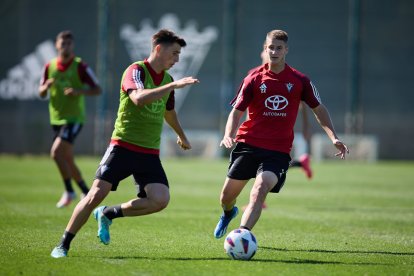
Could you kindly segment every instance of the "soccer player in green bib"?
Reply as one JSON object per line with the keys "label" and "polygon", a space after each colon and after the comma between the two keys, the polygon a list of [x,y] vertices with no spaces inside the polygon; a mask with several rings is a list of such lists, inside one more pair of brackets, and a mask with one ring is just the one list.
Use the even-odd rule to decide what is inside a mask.
{"label": "soccer player in green bib", "polygon": [[[52,251],[51,256],[55,258],[66,257],[72,240],[75,235],[86,222],[92,212],[98,223],[98,237],[103,244],[109,244],[110,240],[109,227],[116,218],[131,216],[140,216],[162,211],[168,204],[170,199],[169,184],[159,157],[159,150],[162,127],[165,120],[178,136],[177,143],[184,151],[192,148],[180,124],[174,109],[174,90],[197,83],[198,79],[187,77],[174,81],[166,70],[170,69],[179,59],[181,48],[186,46],[186,41],[168,30],[162,29],[152,36],[152,49],[148,59],[131,64],[125,71],[122,77],[120,91],[120,102],[116,121],[110,144],[99,165],[96,176],[90,191],[84,199],[78,203],[66,228],[61,241]],[[103,206],[96,208],[105,198],[111,190],[115,191],[120,181],[130,176],[134,178],[137,189],[137,196],[129,201],[115,206]]]}
{"label": "soccer player in green bib", "polygon": [[74,54],[74,37],[71,31],[62,31],[56,36],[55,46],[57,50],[58,56],[45,65],[42,79],[40,83],[39,92],[40,97],[45,98],[49,92],[49,103],[50,123],[54,132],[53,144],[51,150],[51,156],[57,165],[65,186],[65,190],[56,206],[60,208],[68,206],[76,196],[70,180],[74,179],[81,190],[81,198],[83,198],[89,191],[74,160],[73,146],[75,139],[81,131],[85,118],[85,104],[84,95],[100,95],[101,89],[95,76],[90,67]]}

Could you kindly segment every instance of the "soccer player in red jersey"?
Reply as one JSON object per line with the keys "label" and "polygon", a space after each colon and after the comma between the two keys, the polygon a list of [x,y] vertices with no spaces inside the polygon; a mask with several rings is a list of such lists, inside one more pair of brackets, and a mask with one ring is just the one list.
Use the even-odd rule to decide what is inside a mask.
{"label": "soccer player in red jersey", "polygon": [[[284,185],[289,164],[291,160],[290,153],[294,137],[294,126],[301,101],[305,102],[312,110],[321,126],[339,152],[335,155],[343,159],[349,151],[347,147],[338,137],[332,124],[328,110],[322,103],[317,89],[307,76],[286,64],[285,59],[288,52],[288,34],[281,30],[273,30],[268,33],[266,37],[265,53],[268,63],[255,68],[245,77],[236,96],[231,103],[233,107],[229,115],[225,129],[225,133],[220,145],[230,149],[236,142],[236,145],[231,154],[228,172],[220,197],[223,213],[214,231],[214,236],[219,239],[225,234],[229,223],[238,213],[238,209],[235,205],[237,197],[250,179],[255,177],[255,181],[251,190],[249,203],[241,219],[240,228],[251,230],[257,222],[261,214],[263,203],[268,193],[278,193]],[[247,109],[247,119],[239,126],[240,119]]]}
{"label": "soccer player in red jersey", "polygon": [[101,89],[95,76],[90,67],[74,54],[74,37],[71,31],[62,31],[56,36],[55,46],[58,52],[58,56],[45,65],[41,82],[40,81],[39,92],[40,97],[45,98],[49,91],[49,103],[50,123],[54,132],[54,140],[50,153],[58,168],[64,183],[65,190],[56,206],[61,208],[69,205],[76,196],[71,183],[72,178],[76,181],[81,191],[81,198],[85,197],[89,190],[82,177],[80,170],[76,165],[74,159],[73,147],[75,139],[81,131],[85,118],[85,95],[90,96],[101,94]]}
{"label": "soccer player in red jersey", "polygon": [[[308,117],[306,107],[302,101],[299,106],[299,110],[301,111],[302,117],[302,132],[301,134],[304,140],[305,144],[305,149],[302,149],[301,154],[298,159],[293,159],[290,163],[290,167],[300,167],[305,173],[308,179],[311,179],[313,174],[312,170],[310,166],[310,154],[309,156],[310,144],[311,134],[310,130]],[[262,61],[262,65],[268,63],[268,55],[266,55],[266,41],[264,41],[263,49],[260,55]],[[294,151],[299,151],[299,147],[297,145]],[[295,139],[293,143],[295,147]],[[251,72],[255,70],[253,68]]]}
{"label": "soccer player in red jersey", "polygon": [[[310,153],[309,155],[311,134],[310,130],[308,117],[307,113],[306,108],[302,101],[299,106],[300,113],[302,114],[302,133],[298,134],[302,136],[304,141],[304,145],[300,147],[294,144],[300,144],[295,142],[298,136],[295,132],[295,139],[293,142],[293,146],[295,149],[295,156],[299,155],[296,152],[298,151],[300,155],[299,158],[292,159],[289,165],[291,167],[301,168],[304,172],[306,176],[309,180],[312,178],[313,174],[310,164]],[[264,41],[263,49],[260,55],[262,62],[262,66],[268,62],[266,55],[266,41]],[[262,209],[266,209],[267,207],[266,201],[262,203]],[[245,204],[242,208],[243,212],[248,207]],[[255,68],[248,72],[251,73],[256,69]]]}

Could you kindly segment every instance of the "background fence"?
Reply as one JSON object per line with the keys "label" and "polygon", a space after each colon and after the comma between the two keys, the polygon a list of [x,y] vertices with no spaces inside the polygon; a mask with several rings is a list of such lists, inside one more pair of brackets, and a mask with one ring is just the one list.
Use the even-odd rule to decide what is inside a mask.
{"label": "background fence", "polygon": [[[177,108],[183,127],[202,137],[217,137],[223,129],[230,108],[228,103],[248,70],[261,63],[259,56],[266,33],[273,29],[285,29],[289,34],[289,51],[287,62],[310,77],[317,87],[339,133],[372,135],[377,138],[379,146],[378,157],[384,159],[412,159],[414,155],[414,112],[411,106],[414,101],[412,82],[414,74],[411,54],[414,49],[412,30],[414,26],[414,2],[409,0],[347,0],[283,1],[213,0],[207,1],[177,0],[173,5],[166,1],[119,1],[111,0],[91,1],[1,0],[0,7],[1,56],[0,64],[0,153],[48,153],[51,144],[52,132],[48,123],[47,102],[36,97],[42,67],[54,54],[53,40],[59,31],[70,28],[75,34],[75,52],[97,72],[105,94],[87,100],[88,119],[76,143],[76,152],[84,154],[101,154],[109,141],[118,105],[120,79],[124,70],[131,62],[149,56],[151,35],[161,27],[170,28],[186,39],[189,46],[183,49],[180,62],[172,71],[174,78],[193,74],[201,80],[200,84],[184,91],[178,91]],[[311,118],[313,133],[322,132],[315,120]]]}

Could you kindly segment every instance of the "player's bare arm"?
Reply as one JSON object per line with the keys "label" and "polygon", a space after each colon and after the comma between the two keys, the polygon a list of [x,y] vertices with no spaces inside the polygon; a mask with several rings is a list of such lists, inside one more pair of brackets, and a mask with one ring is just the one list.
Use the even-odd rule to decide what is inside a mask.
{"label": "player's bare arm", "polygon": [[191,84],[199,83],[199,80],[195,78],[191,77],[186,77],[179,80],[173,82],[173,84],[176,86],[173,88],[177,89],[182,88],[188,85],[193,85]]}
{"label": "player's bare arm", "polygon": [[69,87],[65,88],[64,90],[64,94],[68,96],[76,96],[83,95],[92,96],[96,96],[101,94],[101,88],[98,86],[95,87],[87,89],[76,89]]}
{"label": "player's bare arm", "polygon": [[226,148],[230,148],[232,147],[234,142],[235,142],[235,137],[240,121],[241,118],[244,112],[233,108],[229,115],[228,119],[226,124],[224,137],[220,143],[220,146],[225,146]]}
{"label": "player's bare arm", "polygon": [[199,83],[198,79],[191,77],[186,77],[181,79],[153,89],[142,89],[130,90],[128,91],[130,99],[132,100],[134,104],[138,106],[142,106],[150,103],[161,98],[166,94],[171,92],[172,90],[182,88],[186,86],[194,84]]}
{"label": "player's bare arm", "polygon": [[55,80],[54,78],[49,78],[51,79],[47,79],[43,85],[40,85],[39,90],[39,95],[41,98],[45,98],[47,96],[47,92],[48,90],[53,84]]}
{"label": "player's bare arm", "polygon": [[302,116],[302,134],[307,143],[309,143],[311,139],[311,133],[309,125],[309,121],[307,112],[305,104],[302,102],[301,101],[299,108],[301,112]]}
{"label": "player's bare arm", "polygon": [[334,146],[340,151],[334,155],[336,156],[340,156],[341,159],[345,159],[346,154],[349,154],[349,150],[347,146],[337,137],[328,111],[324,105],[320,103],[320,105],[313,109],[313,111],[318,122],[331,140],[334,145]]}
{"label": "player's bare arm", "polygon": [[167,110],[165,113],[164,118],[168,125],[175,131],[178,136],[177,139],[177,143],[183,150],[187,150],[191,149],[191,145],[184,132],[182,128],[178,119],[178,117],[175,110]]}

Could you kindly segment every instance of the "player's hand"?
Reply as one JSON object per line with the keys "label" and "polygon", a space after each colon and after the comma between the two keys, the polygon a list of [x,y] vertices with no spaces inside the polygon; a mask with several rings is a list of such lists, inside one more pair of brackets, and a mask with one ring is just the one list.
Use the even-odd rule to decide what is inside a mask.
{"label": "player's hand", "polygon": [[220,147],[223,146],[225,146],[227,148],[231,148],[233,145],[235,141],[235,139],[229,136],[224,136],[221,142],[220,143]]}
{"label": "player's hand", "polygon": [[80,92],[77,90],[73,88],[69,87],[68,87],[64,89],[64,94],[67,96],[76,96],[80,95]]}
{"label": "player's hand", "polygon": [[185,138],[177,137],[177,144],[184,150],[190,150],[192,148],[190,143],[187,139],[187,138],[183,137]]}
{"label": "player's hand", "polygon": [[45,84],[48,90],[51,86],[52,86],[55,81],[55,79],[54,78],[49,78],[51,79],[47,79],[45,82]]}
{"label": "player's hand", "polygon": [[39,87],[39,95],[41,98],[45,98],[47,95],[48,91],[55,81],[55,79],[53,78],[48,78],[44,83],[44,84]]}
{"label": "player's hand", "polygon": [[199,80],[195,78],[191,77],[186,77],[184,78],[183,78],[174,82],[175,86],[176,89],[182,88],[188,85],[193,85],[191,84],[199,83]]}
{"label": "player's hand", "polygon": [[345,159],[346,154],[349,154],[349,150],[347,146],[342,142],[338,139],[337,139],[333,141],[334,146],[340,151],[334,155],[336,156],[340,156],[341,159]]}

